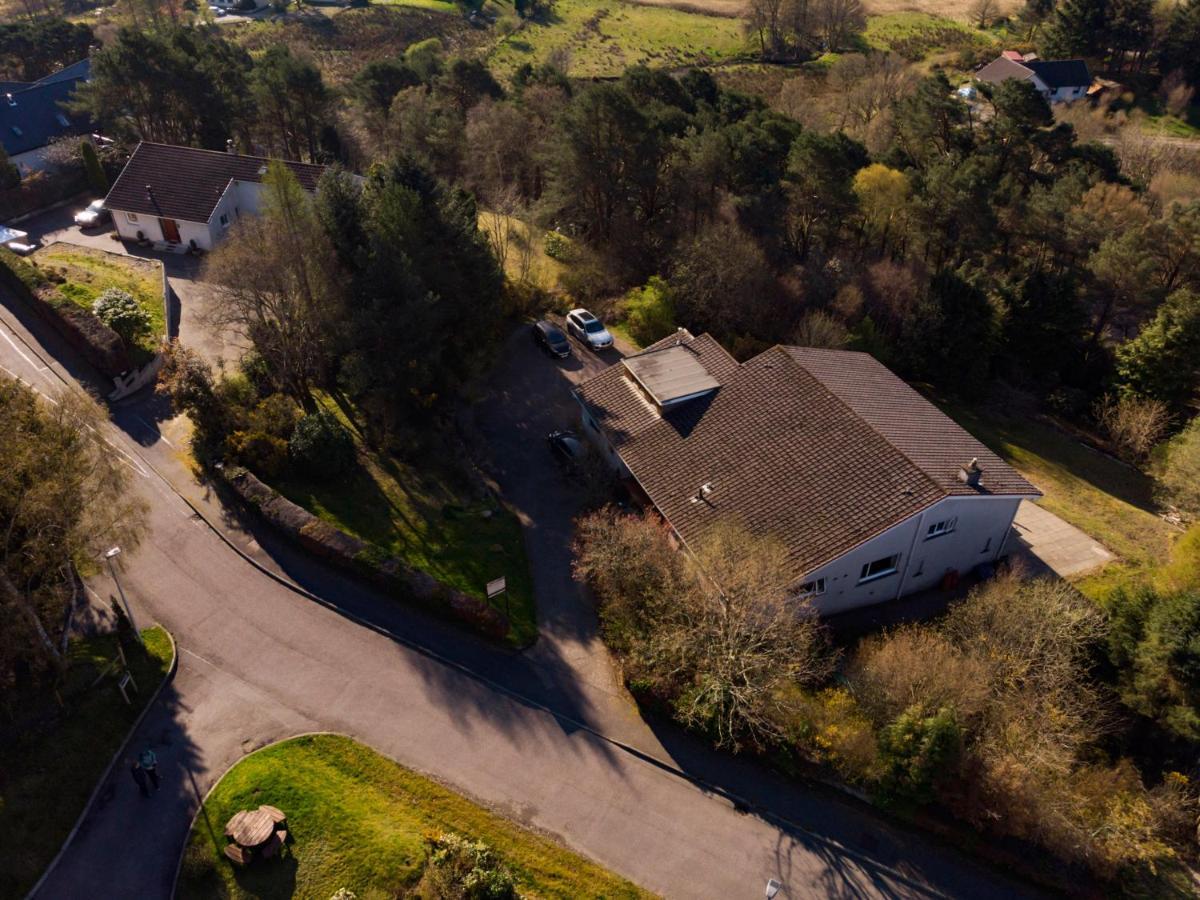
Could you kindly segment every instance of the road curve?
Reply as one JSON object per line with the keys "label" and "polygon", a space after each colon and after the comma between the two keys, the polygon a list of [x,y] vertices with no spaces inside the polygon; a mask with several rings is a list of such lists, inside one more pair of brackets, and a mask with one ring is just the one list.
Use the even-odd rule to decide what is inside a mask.
{"label": "road curve", "polygon": [[[741,761],[726,759],[670,728],[647,728],[616,684],[583,616],[570,613],[580,599],[562,572],[537,569],[563,552],[562,521],[549,529],[523,509],[539,599],[551,613],[536,650],[520,655],[497,650],[402,608],[225,517],[215,500],[183,477],[179,442],[160,403],[147,399],[117,409],[110,441],[136,474],[134,487],[150,504],[148,537],[127,562],[124,581],[137,617],[161,622],[176,635],[180,649],[179,673],[141,727],[137,741],[156,745],[165,784],[158,796],[142,801],[127,774],[118,770],[38,898],[168,898],[178,855],[200,797],[224,770],[247,751],[292,734],[316,730],[341,731],[564,843],[654,891],[673,897],[759,897],[769,876],[786,884],[781,897],[940,896],[1011,897],[1030,892],[930,839],[886,825],[869,811],[823,791],[788,783]],[[92,375],[10,297],[0,311],[0,368],[52,394],[59,379],[87,381]],[[280,578],[316,591],[330,606],[313,602],[235,552],[212,526]],[[92,587],[106,598],[112,587],[101,578]],[[722,785],[722,792],[707,791],[692,778]],[[179,488],[209,521],[199,517],[175,490]],[[525,365],[514,337],[512,365]],[[746,800],[749,809],[729,799],[724,790]]]}

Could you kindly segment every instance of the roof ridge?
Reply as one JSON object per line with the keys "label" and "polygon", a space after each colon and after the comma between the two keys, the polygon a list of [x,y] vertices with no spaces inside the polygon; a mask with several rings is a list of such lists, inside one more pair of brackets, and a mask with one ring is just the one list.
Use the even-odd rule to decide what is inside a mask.
{"label": "roof ridge", "polygon": [[190,152],[211,154],[219,156],[268,162],[277,161],[289,165],[297,165],[323,169],[328,167],[322,164],[286,159],[279,157],[271,157],[252,154],[235,153],[231,154],[224,150],[214,150],[207,148],[192,147],[187,145],[172,144],[141,140],[135,148],[134,154],[144,145],[155,147],[159,147]]}
{"label": "roof ridge", "polygon": [[[903,459],[926,481],[933,486],[940,495],[939,500],[947,497],[951,494],[921,466],[869,421],[850,404],[825,384],[822,379],[809,370],[789,351],[787,346],[778,344],[772,350],[779,349],[790,363],[803,371],[819,385],[820,389],[833,398],[835,402],[849,411],[854,418],[861,422],[873,433],[896,452]],[[860,351],[836,351],[836,352],[859,353],[878,363],[871,354]],[[815,349],[829,349],[827,348],[811,348]]]}

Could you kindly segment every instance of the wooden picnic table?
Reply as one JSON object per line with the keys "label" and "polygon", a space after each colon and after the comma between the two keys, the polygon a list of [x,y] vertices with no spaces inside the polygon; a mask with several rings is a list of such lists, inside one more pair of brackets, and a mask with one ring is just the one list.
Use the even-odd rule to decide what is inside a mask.
{"label": "wooden picnic table", "polygon": [[225,834],[240,846],[248,848],[258,847],[269,841],[275,831],[275,820],[270,811],[261,808],[251,811],[240,811],[229,820],[225,828]]}

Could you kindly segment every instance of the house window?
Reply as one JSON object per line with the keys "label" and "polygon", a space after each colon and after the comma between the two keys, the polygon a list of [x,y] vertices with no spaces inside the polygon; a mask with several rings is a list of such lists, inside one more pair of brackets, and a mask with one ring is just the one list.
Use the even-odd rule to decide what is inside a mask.
{"label": "house window", "polygon": [[15,125],[10,127],[14,135],[19,137],[23,135],[22,129],[18,126]]}
{"label": "house window", "polygon": [[819,578],[801,584],[797,593],[796,598],[801,599],[823,595],[826,590],[826,583],[824,578]]}
{"label": "house window", "polygon": [[224,228],[228,228],[230,223],[229,221],[229,217],[227,213],[222,213],[219,219],[220,225]]}
{"label": "house window", "polygon": [[927,529],[926,540],[953,532],[956,526],[956,517],[930,524]]}
{"label": "house window", "polygon": [[55,117],[57,121],[63,128],[70,127],[70,121],[61,113],[57,113]]}
{"label": "house window", "polygon": [[859,584],[892,575],[897,572],[900,554],[894,554],[863,565],[860,575]]}
{"label": "house window", "polygon": [[127,212],[126,217],[129,222],[138,222],[138,216],[131,212]]}

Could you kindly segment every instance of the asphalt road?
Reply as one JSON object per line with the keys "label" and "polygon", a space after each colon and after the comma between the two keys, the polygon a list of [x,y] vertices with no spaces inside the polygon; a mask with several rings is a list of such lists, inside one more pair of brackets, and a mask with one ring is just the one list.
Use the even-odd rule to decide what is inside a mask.
{"label": "asphalt road", "polygon": [[[1030,891],[927,837],[898,829],[842,796],[786,781],[745,762],[725,757],[667,726],[648,727],[623,693],[595,633],[592,612],[565,568],[572,502],[569,491],[547,474],[542,437],[547,423],[569,417],[568,385],[582,371],[541,359],[523,333],[516,333],[477,410],[475,428],[496,457],[495,475],[525,524],[544,634],[532,651],[518,655],[488,646],[346,580],[233,518],[189,474],[183,461],[186,427],[155,399],[144,395],[116,408],[109,441],[134,472],[134,489],[150,503],[148,536],[136,552],[125,555],[124,582],[140,624],[157,619],[175,634],[180,648],[179,673],[145,721],[136,740],[156,747],[165,788],[151,800],[141,800],[126,772],[118,771],[38,896],[48,898],[168,898],[177,859],[200,796],[244,753],[273,740],[313,729],[343,732],[564,843],[654,891],[673,897],[759,898],[770,876],[786,884],[781,897],[937,896],[1014,897]],[[0,297],[0,368],[52,396],[64,380],[94,378],[38,320],[8,297]],[[90,587],[107,600],[113,587],[102,577]],[[242,557],[226,541],[247,552],[267,573]]]}

